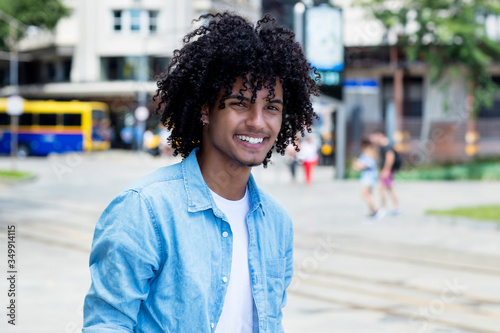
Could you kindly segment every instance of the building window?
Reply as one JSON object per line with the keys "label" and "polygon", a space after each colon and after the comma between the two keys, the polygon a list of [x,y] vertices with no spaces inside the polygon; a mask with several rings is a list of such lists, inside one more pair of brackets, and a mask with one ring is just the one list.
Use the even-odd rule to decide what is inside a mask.
{"label": "building window", "polygon": [[[403,117],[414,118],[421,118],[423,113],[423,81],[422,77],[411,77],[405,76],[403,83],[403,108],[402,113]],[[388,105],[394,102],[394,90],[393,77],[385,77],[382,79],[384,120],[385,118],[385,113],[388,109]]]}
{"label": "building window", "polygon": [[158,29],[158,13],[160,13],[156,10],[149,10],[149,32],[154,33],[156,33]]}
{"label": "building window", "polygon": [[130,56],[128,57],[105,57],[101,58],[101,73],[102,79],[107,81],[124,80],[139,80],[140,68],[140,57],[134,56]]}
{"label": "building window", "polygon": [[423,77],[405,77],[403,84],[404,91],[403,106],[403,116],[417,118],[421,118],[423,113],[423,101],[424,97],[423,92]]}
{"label": "building window", "polygon": [[[130,56],[126,57],[101,57],[101,79],[105,81],[128,80],[133,80],[137,81],[143,79],[148,80],[152,80],[154,76],[161,74],[165,69],[167,67],[170,60],[168,57],[158,57],[150,56],[146,59],[139,56]],[[145,65],[147,67],[141,77],[141,67]]]}
{"label": "building window", "polygon": [[167,67],[170,60],[168,57],[151,57],[149,62],[151,70],[151,73],[155,76],[160,75]]}
{"label": "building window", "polygon": [[49,82],[53,82],[57,81],[56,78],[56,67],[54,63],[52,62],[46,64],[47,81]]}
{"label": "building window", "polygon": [[[478,118],[482,119],[491,118],[500,118],[500,94],[498,91],[494,97],[494,98],[492,107],[488,108],[487,108],[483,106],[481,107],[478,113]],[[493,82],[497,85],[498,88],[500,88],[500,76],[493,76],[492,78]]]}
{"label": "building window", "polygon": [[130,10],[130,30],[133,31],[140,31],[141,29],[141,10]]}
{"label": "building window", "polygon": [[159,10],[134,9],[129,9],[125,10],[112,10],[113,20],[113,30],[116,32],[130,32],[128,31],[136,32],[140,32],[140,31],[152,33],[156,33],[158,30],[158,24]]}
{"label": "building window", "polygon": [[123,68],[123,62],[121,57],[103,57],[105,58],[101,58],[101,65],[102,79],[106,81],[113,81],[123,79],[120,77],[120,73],[122,66]]}
{"label": "building window", "polygon": [[65,82],[69,82],[71,77],[71,72],[72,60],[70,59],[65,59],[62,64],[63,68],[63,81]]}
{"label": "building window", "polygon": [[113,10],[113,30],[116,31],[121,31],[122,29],[122,10]]}

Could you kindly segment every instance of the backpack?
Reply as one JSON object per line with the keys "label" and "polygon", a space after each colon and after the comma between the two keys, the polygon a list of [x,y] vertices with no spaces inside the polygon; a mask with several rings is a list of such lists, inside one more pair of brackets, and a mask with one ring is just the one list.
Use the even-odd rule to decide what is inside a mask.
{"label": "backpack", "polygon": [[394,163],[391,170],[396,171],[400,170],[403,164],[403,159],[400,153],[399,154],[396,150],[392,149],[392,150],[395,154],[395,158]]}

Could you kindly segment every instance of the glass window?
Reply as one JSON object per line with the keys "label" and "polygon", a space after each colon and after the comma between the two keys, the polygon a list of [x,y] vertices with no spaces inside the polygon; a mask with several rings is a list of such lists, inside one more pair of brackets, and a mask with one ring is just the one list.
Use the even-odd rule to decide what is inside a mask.
{"label": "glass window", "polygon": [[113,30],[116,31],[121,31],[122,29],[122,11],[120,10],[113,10]]}
{"label": "glass window", "polygon": [[130,57],[125,57],[124,60],[122,76],[124,80],[138,80],[139,78],[139,71],[141,67],[140,58],[141,57],[133,56],[128,56]]}
{"label": "glass window", "polygon": [[50,62],[46,64],[47,81],[52,82],[56,81],[56,68],[54,63],[52,62]]}
{"label": "glass window", "polygon": [[152,33],[156,33],[158,28],[158,13],[160,13],[156,10],[149,10],[149,31]]}
{"label": "glass window", "polygon": [[71,59],[67,59],[63,61],[63,81],[68,82],[70,81],[71,69],[72,64],[72,60]]}
{"label": "glass window", "polygon": [[[411,77],[405,76],[403,84],[403,117],[420,118],[422,117],[423,109],[423,102],[424,98],[423,93],[423,79],[420,77]],[[393,77],[384,77],[382,81],[383,97],[383,110],[388,110],[387,109],[389,104],[394,102],[394,88]],[[384,120],[385,118],[385,111],[384,112]]]}
{"label": "glass window", "polygon": [[139,10],[130,10],[130,30],[133,31],[140,31],[140,21],[141,11]]}
{"label": "glass window", "polygon": [[92,119],[95,120],[101,121],[101,120],[105,119],[105,115],[104,111],[97,109],[93,110],[92,111]]}
{"label": "glass window", "polygon": [[81,126],[81,118],[82,118],[81,114],[63,114],[63,126]]}
{"label": "glass window", "polygon": [[404,77],[403,87],[404,91],[403,94],[403,116],[408,117],[421,118],[423,113],[423,101],[424,97],[423,92],[423,79],[420,77]]}
{"label": "glass window", "polygon": [[121,72],[123,68],[123,57],[102,57],[101,60],[101,67],[102,79],[112,81],[117,80],[121,80],[122,78]]}
{"label": "glass window", "polygon": [[19,121],[19,125],[22,126],[32,126],[33,124],[33,114],[31,113],[24,113],[20,116]]}
{"label": "glass window", "polygon": [[[500,91],[499,93],[497,89],[497,92],[494,98],[492,107],[488,108],[484,106],[482,106],[479,110],[478,114],[478,118],[500,118]],[[499,89],[500,87],[500,76],[492,76],[492,81],[496,84]]]}
{"label": "glass window", "polygon": [[6,113],[0,113],[0,126],[10,125],[10,116]]}
{"label": "glass window", "polygon": [[57,124],[57,114],[53,113],[49,113],[45,114],[39,114],[39,125],[42,126],[56,126]]}
{"label": "glass window", "polygon": [[[141,57],[133,56],[128,57],[101,57],[101,76],[103,80],[139,80],[140,76],[141,62]],[[145,74],[146,76],[149,74]]]}
{"label": "glass window", "polygon": [[170,60],[168,57],[151,57],[149,60],[151,71],[154,75],[158,75],[162,73],[167,67]]}

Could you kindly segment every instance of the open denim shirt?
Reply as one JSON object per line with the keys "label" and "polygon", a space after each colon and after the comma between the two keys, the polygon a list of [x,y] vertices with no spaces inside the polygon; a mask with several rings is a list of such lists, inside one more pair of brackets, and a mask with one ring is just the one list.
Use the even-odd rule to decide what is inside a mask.
{"label": "open denim shirt", "polygon": [[[221,210],[217,208],[201,173],[196,157],[196,148],[185,160],[180,163],[160,169],[135,183],[113,200],[103,213],[96,226],[90,259],[92,285],[85,299],[83,332],[214,332],[221,313],[230,275],[233,241],[230,225]],[[293,229],[291,220],[285,209],[275,200],[256,186],[254,179],[251,175],[248,184],[250,207],[247,219],[249,235],[248,263],[254,302],[254,332],[282,332],[282,308],[286,302],[286,289],[291,281],[293,273]]]}

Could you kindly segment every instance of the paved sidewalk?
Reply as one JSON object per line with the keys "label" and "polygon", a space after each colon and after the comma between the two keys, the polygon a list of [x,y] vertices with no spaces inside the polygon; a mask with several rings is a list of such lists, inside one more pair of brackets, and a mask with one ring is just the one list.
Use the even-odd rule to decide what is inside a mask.
{"label": "paved sidewalk", "polygon": [[[470,221],[462,219],[429,217],[424,214],[425,209],[499,203],[500,182],[402,182],[397,184],[404,214],[374,222],[365,218],[366,208],[360,198],[358,181],[334,181],[332,168],[317,167],[313,186],[304,185],[301,173],[298,185],[292,186],[284,160],[277,155],[275,164],[267,169],[255,168],[254,174],[259,184],[282,202],[292,214],[295,226],[295,273],[284,314],[285,332],[339,332],[343,333],[428,332],[471,332],[498,333],[500,325],[500,231],[496,223]],[[107,153],[77,154],[25,159],[18,164],[21,169],[37,172],[38,177],[34,182],[12,186],[0,185],[0,253],[6,254],[6,225],[14,223],[18,228],[18,324],[15,328],[7,324],[4,318],[0,323],[0,332],[77,332],[81,330],[83,297],[89,288],[88,257],[94,225],[102,211],[113,197],[131,182],[164,165],[179,161],[173,158],[159,159],[128,152],[112,151]],[[7,281],[3,277],[0,281],[0,304],[7,304]],[[0,157],[0,169],[11,166],[8,158]],[[6,256],[1,254],[0,269],[6,273]]]}

